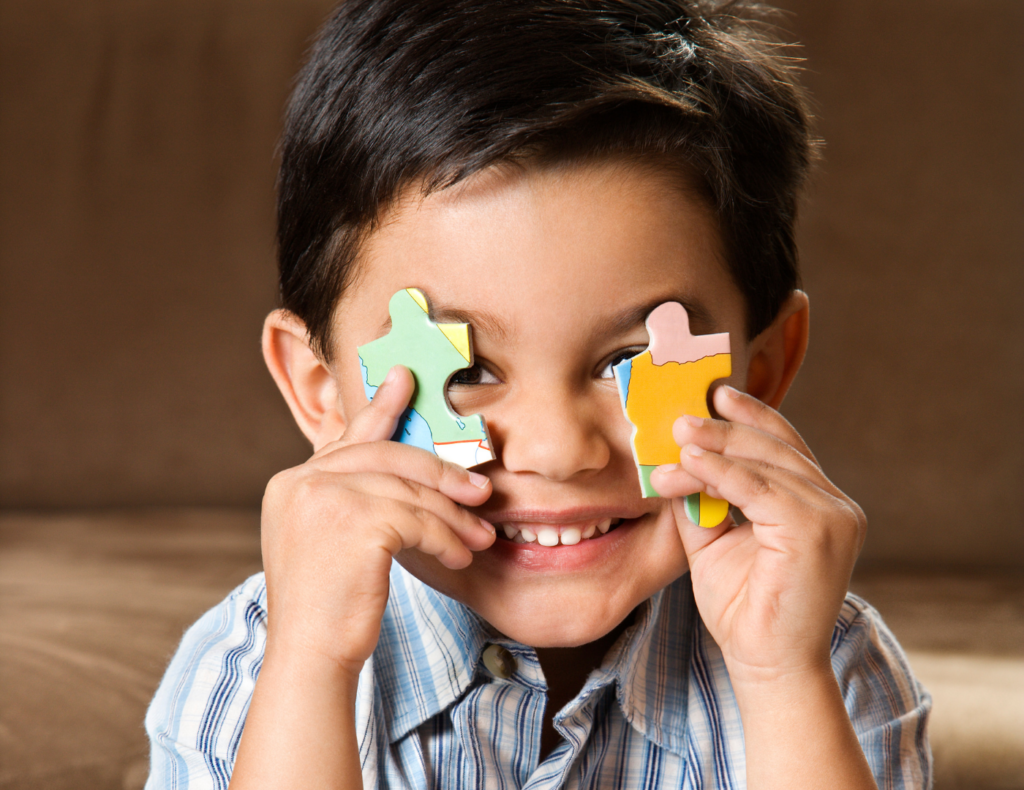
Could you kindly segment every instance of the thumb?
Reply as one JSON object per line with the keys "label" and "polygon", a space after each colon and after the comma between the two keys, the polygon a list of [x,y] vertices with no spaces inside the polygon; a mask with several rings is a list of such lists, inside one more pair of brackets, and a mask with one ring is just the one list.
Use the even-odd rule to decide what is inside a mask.
{"label": "thumb", "polygon": [[388,440],[394,435],[399,420],[411,400],[415,387],[415,380],[411,372],[404,366],[397,365],[391,368],[368,405],[357,412],[341,437],[341,444],[346,445]]}
{"label": "thumb", "polygon": [[721,537],[735,525],[731,511],[720,525],[710,528],[698,526],[692,523],[686,514],[685,497],[674,497],[672,501],[673,514],[686,555],[691,568],[698,556],[703,550]]}

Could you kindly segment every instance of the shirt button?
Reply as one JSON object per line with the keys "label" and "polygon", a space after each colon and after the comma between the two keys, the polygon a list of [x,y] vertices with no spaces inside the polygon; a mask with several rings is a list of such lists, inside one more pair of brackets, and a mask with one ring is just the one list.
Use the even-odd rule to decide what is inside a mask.
{"label": "shirt button", "polygon": [[507,679],[513,675],[517,668],[516,658],[505,648],[496,644],[490,644],[484,650],[482,655],[484,666],[495,676],[502,679]]}

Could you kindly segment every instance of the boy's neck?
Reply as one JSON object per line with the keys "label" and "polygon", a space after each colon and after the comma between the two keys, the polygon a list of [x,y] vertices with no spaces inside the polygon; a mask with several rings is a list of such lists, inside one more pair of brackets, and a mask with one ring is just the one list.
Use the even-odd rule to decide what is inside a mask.
{"label": "boy's neck", "polygon": [[558,744],[561,737],[553,727],[553,717],[579,693],[591,671],[599,667],[608,651],[627,627],[633,623],[635,613],[632,613],[609,633],[594,642],[570,648],[537,648],[536,653],[548,686],[548,702],[545,710],[541,741],[540,761],[545,759]]}

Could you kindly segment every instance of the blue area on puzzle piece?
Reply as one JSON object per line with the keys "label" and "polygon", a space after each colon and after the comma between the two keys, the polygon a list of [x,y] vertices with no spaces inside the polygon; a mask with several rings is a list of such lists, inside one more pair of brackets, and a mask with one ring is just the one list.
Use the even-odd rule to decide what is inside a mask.
{"label": "blue area on puzzle piece", "polygon": [[424,449],[434,453],[434,444],[429,426],[425,419],[414,409],[409,408],[404,414],[403,418],[392,439]]}
{"label": "blue area on puzzle piece", "polygon": [[621,403],[625,404],[627,400],[630,380],[632,367],[632,359],[626,359],[613,366],[613,372],[618,388]]}

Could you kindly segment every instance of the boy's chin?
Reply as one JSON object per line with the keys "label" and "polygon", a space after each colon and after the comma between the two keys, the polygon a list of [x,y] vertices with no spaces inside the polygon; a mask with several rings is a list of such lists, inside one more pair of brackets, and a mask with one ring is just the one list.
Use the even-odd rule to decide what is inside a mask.
{"label": "boy's chin", "polygon": [[665,523],[648,523],[623,536],[623,544],[591,567],[569,572],[524,570],[497,553],[479,552],[469,567],[459,570],[445,568],[433,558],[415,551],[400,552],[396,558],[407,571],[434,589],[466,605],[503,635],[523,644],[538,648],[559,647],[576,647],[594,642],[609,634],[627,618],[636,607],[685,573],[688,563],[672,519],[662,519]]}
{"label": "boy's chin", "polygon": [[613,591],[592,589],[586,584],[573,584],[530,590],[519,588],[506,589],[485,579],[474,579],[475,583],[465,584],[467,577],[449,572],[444,574],[417,573],[425,569],[410,567],[403,563],[415,575],[435,589],[466,605],[499,632],[510,639],[535,648],[576,647],[596,641],[607,635],[626,619],[636,607],[672,579],[664,579],[662,584],[636,589],[629,585],[621,585]]}
{"label": "boy's chin", "polygon": [[536,613],[529,619],[525,615],[506,616],[503,611],[489,618],[480,613],[496,630],[511,639],[534,648],[571,648],[597,641],[615,629],[633,610],[628,609],[620,615],[608,613],[603,616],[569,617],[560,612]]}

